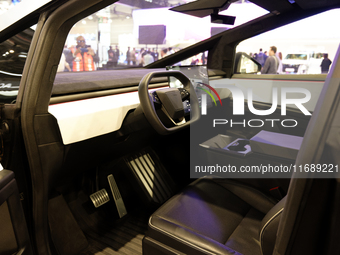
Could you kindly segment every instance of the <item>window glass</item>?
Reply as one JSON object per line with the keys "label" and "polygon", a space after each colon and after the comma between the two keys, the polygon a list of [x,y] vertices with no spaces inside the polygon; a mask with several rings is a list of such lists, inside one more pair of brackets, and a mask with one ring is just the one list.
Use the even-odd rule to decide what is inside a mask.
{"label": "window glass", "polygon": [[[193,0],[164,1],[128,0],[122,0],[81,20],[73,26],[66,40],[58,72],[71,72],[118,69],[130,67],[142,67],[216,34],[244,23],[267,13],[267,11],[247,1],[238,1],[230,5],[228,9],[219,13],[225,15],[236,16],[235,25],[226,25],[211,23],[210,16],[201,18],[173,11],[170,8],[190,2]],[[195,65],[206,64],[207,52],[180,61],[177,65]]]}
{"label": "window glass", "polygon": [[27,29],[0,43],[0,103],[14,103],[16,99],[22,74],[23,69],[26,61],[28,51],[33,37],[34,31],[34,27],[32,27]]}
{"label": "window glass", "polygon": [[240,59],[240,68],[239,72],[242,73],[253,73],[253,74],[258,72],[258,67],[256,63],[249,57],[245,55],[242,55]]}
{"label": "window glass", "polygon": [[334,9],[296,22],[270,31],[244,41],[239,44],[236,50],[238,52],[244,52],[256,59],[263,67],[270,54],[270,46],[276,46],[276,53],[271,53],[276,59],[270,62],[278,65],[277,73],[282,74],[315,74],[328,73],[337,50],[340,37],[340,31],[329,24],[334,24],[340,15],[340,9]]}
{"label": "window glass", "polygon": [[0,14],[1,14],[9,10],[15,6],[21,3],[21,1],[19,0],[1,0],[0,3]]}

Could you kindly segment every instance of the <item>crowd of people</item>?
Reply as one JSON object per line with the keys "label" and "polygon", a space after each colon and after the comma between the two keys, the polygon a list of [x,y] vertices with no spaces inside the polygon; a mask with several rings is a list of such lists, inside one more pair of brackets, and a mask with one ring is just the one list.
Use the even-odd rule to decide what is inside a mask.
{"label": "crowd of people", "polygon": [[[77,36],[76,41],[77,45],[69,47],[69,48],[65,45],[58,69],[58,72],[92,71],[98,69],[114,69],[120,66],[145,66],[176,52],[172,47],[164,48],[143,48],[139,49],[128,47],[125,53],[119,49],[118,45],[110,46],[107,52],[107,58],[99,64],[100,60],[98,56],[91,47],[92,46],[86,44],[86,39],[82,36]],[[207,59],[206,54],[200,54],[189,59],[184,63],[187,65],[206,64]]]}
{"label": "crowd of people", "polygon": [[[120,51],[117,45],[113,47],[111,45],[107,53],[108,61],[104,64],[102,69],[115,69],[118,65],[137,66],[145,66],[176,52],[172,47],[159,49],[155,48],[142,48],[138,50],[129,46],[125,54]],[[84,71],[92,71],[97,69],[99,61],[100,61],[98,56],[91,47],[92,46],[86,44],[85,38],[79,35],[76,39],[77,45],[73,47],[68,48],[65,46],[58,69],[58,72],[63,71],[71,72]],[[264,51],[260,47],[259,53],[251,54],[249,55],[256,60],[261,66],[261,74],[279,74],[283,73],[282,66],[282,53],[277,51],[277,46],[271,46],[268,52]],[[207,58],[206,53],[201,53],[201,54],[194,56],[186,61],[183,65],[197,65],[206,64]],[[320,67],[321,67],[321,73],[328,73],[332,61],[328,58],[328,54],[324,54]]]}
{"label": "crowd of people", "polygon": [[[255,54],[250,53],[250,56],[256,60],[262,66],[261,71],[262,74],[280,74],[284,73],[282,62],[282,54],[281,52],[277,52],[277,47],[275,46],[271,46],[269,50],[269,52],[265,51],[263,52],[262,48],[259,49],[259,53],[255,53]],[[329,71],[330,66],[332,62],[328,57],[328,54],[323,54],[323,59],[320,66],[321,70],[321,73],[328,73]]]}
{"label": "crowd of people", "polygon": [[279,74],[283,72],[282,67],[282,54],[281,52],[277,52],[277,47],[275,46],[271,46],[268,53],[267,51],[264,51],[264,53],[262,48],[260,48],[259,53],[255,53],[255,54],[250,53],[250,56],[256,60],[262,66],[261,71],[262,74]]}

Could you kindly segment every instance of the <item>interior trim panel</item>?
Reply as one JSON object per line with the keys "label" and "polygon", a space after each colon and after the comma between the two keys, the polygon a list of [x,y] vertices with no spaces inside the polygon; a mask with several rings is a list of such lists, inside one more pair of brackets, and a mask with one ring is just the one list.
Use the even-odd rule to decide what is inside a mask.
{"label": "interior trim panel", "polygon": [[119,130],[128,111],[136,108],[139,104],[138,92],[131,92],[129,93],[119,94],[108,96],[64,103],[58,104],[50,105],[48,110],[57,120],[64,145],[70,144]]}

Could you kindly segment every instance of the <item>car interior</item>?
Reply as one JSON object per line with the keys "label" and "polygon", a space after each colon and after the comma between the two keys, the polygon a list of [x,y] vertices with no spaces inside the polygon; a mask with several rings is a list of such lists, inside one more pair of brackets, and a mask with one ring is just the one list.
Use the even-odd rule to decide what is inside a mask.
{"label": "car interior", "polygon": [[[245,52],[236,52],[237,45],[247,39],[296,21],[340,7],[340,1],[296,0],[288,1],[250,0],[269,12],[265,15],[201,41],[143,67],[89,72],[56,72],[69,31],[80,20],[116,2],[111,0],[71,0],[67,1],[52,1],[0,32],[1,42],[31,42],[21,49],[27,51],[20,81],[4,93],[0,93],[1,143],[0,159],[5,170],[0,171],[0,238],[0,254],[143,254],[148,255],[171,254],[243,254],[247,255],[292,254],[340,254],[338,239],[340,190],[337,167],[339,163],[339,92],[340,56],[338,51],[328,74],[308,75],[258,75],[261,66]],[[236,95],[217,88],[222,83],[247,88],[252,87],[255,95],[251,106],[257,110],[267,111],[272,105],[271,100],[261,100],[262,94],[271,95],[271,87],[312,87],[311,101],[304,106],[312,115],[303,114],[299,108],[287,106],[283,117],[281,104],[268,116],[256,116],[249,106],[249,98],[243,100],[244,115],[234,115]],[[225,178],[217,174],[196,174],[194,165],[203,165],[207,162],[213,165],[230,165],[238,167],[248,165],[299,166],[315,164],[332,165],[336,169],[327,175],[309,171],[298,171],[281,176],[254,177],[250,174]],[[218,15],[215,11],[225,9],[235,1],[218,1],[212,7],[208,1],[200,0],[174,10],[192,15]],[[298,142],[298,149],[290,153],[279,144],[276,152],[272,147],[256,149],[256,137],[262,139],[266,133],[269,137],[268,144],[279,136],[293,144]],[[222,110],[225,118],[238,122],[255,119],[264,123],[261,127],[220,125],[212,127],[211,120],[218,117]],[[177,66],[179,62],[203,52],[208,52],[207,66]],[[207,86],[214,87],[220,96],[212,101],[201,93]],[[194,78],[188,70],[199,73],[206,81],[201,83],[193,82]],[[286,119],[297,121],[292,129],[284,125]],[[253,70],[248,73],[243,70],[245,62],[251,63]],[[207,105],[208,115],[202,114],[204,101]],[[34,34],[29,28],[36,23]],[[126,4],[135,1],[120,1]],[[171,85],[177,82],[181,87]],[[276,119],[275,123],[266,119]]]}

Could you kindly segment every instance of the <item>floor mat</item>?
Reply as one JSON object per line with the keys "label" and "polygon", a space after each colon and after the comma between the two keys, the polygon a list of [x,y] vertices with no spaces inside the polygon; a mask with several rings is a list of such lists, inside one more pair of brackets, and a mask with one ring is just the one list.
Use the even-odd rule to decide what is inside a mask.
{"label": "floor mat", "polygon": [[103,255],[120,254],[134,255],[135,254],[142,254],[142,240],[147,229],[147,225],[149,214],[142,211],[130,212],[121,219],[110,219],[110,217],[107,213],[103,214],[103,210],[94,209],[94,206],[90,202],[88,197],[83,193],[79,193],[77,199],[69,203],[70,208],[80,227],[83,231],[88,241],[89,246],[79,254],[87,254],[88,255],[93,254]]}

